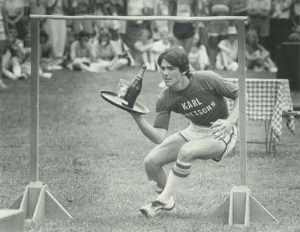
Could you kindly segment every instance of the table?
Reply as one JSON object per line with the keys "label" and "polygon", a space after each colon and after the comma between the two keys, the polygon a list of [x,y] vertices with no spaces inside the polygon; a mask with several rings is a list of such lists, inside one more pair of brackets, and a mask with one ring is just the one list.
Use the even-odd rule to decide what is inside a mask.
{"label": "table", "polygon": [[[246,118],[249,120],[257,120],[264,121],[266,126],[266,148],[268,152],[271,152],[272,147],[271,144],[274,144],[280,140],[282,127],[282,118],[283,112],[292,111],[293,107],[292,101],[290,93],[289,82],[287,79],[246,79],[246,85],[247,93],[249,97],[248,102],[246,109]],[[293,134],[295,129],[295,125],[294,118],[291,116],[287,118],[287,127]],[[225,78],[228,80],[238,84],[238,78]],[[230,111],[233,106],[233,101],[228,99],[228,104]]]}

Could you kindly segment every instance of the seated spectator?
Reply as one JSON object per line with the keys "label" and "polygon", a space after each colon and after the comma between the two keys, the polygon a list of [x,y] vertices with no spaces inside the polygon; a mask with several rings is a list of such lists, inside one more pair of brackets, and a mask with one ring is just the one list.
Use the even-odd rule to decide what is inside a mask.
{"label": "seated spectator", "polygon": [[[24,48],[24,44],[23,41],[17,38],[17,31],[14,29],[10,29],[8,35],[8,43],[9,43],[6,48],[2,57],[2,69],[3,75],[4,75],[9,78],[14,80],[27,78],[28,77],[28,73],[26,71],[26,62],[28,59],[29,55],[29,51]],[[25,64],[25,66],[22,65]]]}
{"label": "seated spectator", "polygon": [[134,66],[135,62],[130,51],[128,47],[124,42],[121,37],[117,29],[116,31],[112,31],[112,34],[111,43],[119,59],[112,65],[111,69],[118,69],[124,66]]}
{"label": "seated spectator", "polygon": [[[5,76],[13,80],[22,79],[28,78],[31,74],[31,65],[30,52],[30,48],[25,48],[24,46],[24,42],[21,40],[17,38],[17,33],[15,29],[11,29],[8,34],[8,42],[9,44],[6,49],[2,57],[2,71]],[[50,73],[44,73],[39,67],[39,75],[44,78],[51,78],[52,74]]]}
{"label": "seated spectator", "polygon": [[71,62],[68,66],[71,70],[78,71],[87,71],[93,57],[92,52],[92,47],[89,40],[89,33],[84,31],[80,31],[78,35],[78,40],[74,41],[71,46],[70,56]]}
{"label": "seated spectator", "polygon": [[247,67],[249,70],[260,71],[267,70],[271,72],[277,72],[277,68],[273,62],[270,57],[270,53],[260,44],[259,43],[259,38],[255,30],[251,30],[247,32],[246,37],[246,48],[245,55]]}
{"label": "seated spectator", "polygon": [[113,70],[119,67],[119,58],[116,51],[112,45],[110,35],[108,31],[102,31],[99,35],[98,40],[97,42],[93,44],[93,47],[94,55],[93,61],[88,68],[88,71],[95,72],[103,72],[107,70]]}
{"label": "seated spectator", "polygon": [[238,69],[238,65],[237,61],[238,55],[238,46],[237,31],[235,26],[232,26],[228,28],[228,30],[227,34],[228,38],[220,41],[219,45],[218,43],[218,49],[219,47],[220,51],[217,56],[216,63],[216,68],[220,70],[224,70],[237,71]]}
{"label": "seated spectator", "polygon": [[190,64],[194,70],[204,70],[208,68],[210,64],[209,61],[209,59],[205,45],[201,44],[200,41],[198,41],[194,40],[193,45],[190,52],[188,56],[189,58]]}
{"label": "seated spectator", "polygon": [[138,63],[142,63],[145,64],[148,70],[155,70],[155,64],[154,55],[151,51],[151,50],[153,46],[153,42],[150,36],[150,32],[146,29],[144,29],[140,31],[140,32],[138,40],[135,42],[134,47],[136,49],[137,53],[135,59]]}

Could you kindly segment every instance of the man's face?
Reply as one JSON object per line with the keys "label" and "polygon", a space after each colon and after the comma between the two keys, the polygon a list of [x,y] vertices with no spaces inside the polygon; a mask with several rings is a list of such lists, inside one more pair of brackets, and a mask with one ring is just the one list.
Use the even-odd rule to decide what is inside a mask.
{"label": "man's face", "polygon": [[180,83],[182,80],[183,79],[182,76],[181,72],[180,72],[178,67],[174,66],[169,63],[164,59],[163,59],[160,66],[163,79],[167,87],[173,87]]}

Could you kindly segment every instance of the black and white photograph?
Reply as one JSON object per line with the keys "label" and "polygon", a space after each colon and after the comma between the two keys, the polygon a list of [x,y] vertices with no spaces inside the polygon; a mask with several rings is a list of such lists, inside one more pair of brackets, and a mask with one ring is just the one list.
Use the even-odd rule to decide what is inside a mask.
{"label": "black and white photograph", "polygon": [[0,232],[262,232],[300,232],[300,15],[300,0],[0,0]]}

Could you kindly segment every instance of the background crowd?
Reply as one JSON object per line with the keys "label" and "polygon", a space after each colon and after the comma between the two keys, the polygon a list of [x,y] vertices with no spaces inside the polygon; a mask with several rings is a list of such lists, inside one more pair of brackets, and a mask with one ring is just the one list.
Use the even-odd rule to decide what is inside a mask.
{"label": "background crowd", "polygon": [[[144,63],[149,70],[157,70],[156,59],[159,53],[174,45],[181,45],[189,55],[192,68],[199,70],[214,69],[237,71],[238,43],[236,25],[233,21],[212,21],[206,22],[164,21],[84,20],[58,20],[48,19],[41,21],[40,26],[41,59],[40,66],[40,76],[46,78],[51,78],[50,70],[66,68],[76,71],[103,72],[118,69],[124,66],[132,66]],[[23,79],[30,76],[30,25],[29,14],[76,15],[166,15],[189,16],[248,16],[249,20],[246,24],[246,49],[245,53],[247,69],[251,70],[277,72],[276,61],[276,48],[284,41],[299,43],[300,39],[300,0],[154,0],[150,1],[144,0],[0,0],[1,9],[0,26],[0,51],[2,55],[1,64],[0,88],[6,88],[2,78]]]}

